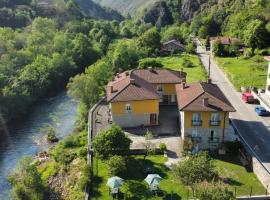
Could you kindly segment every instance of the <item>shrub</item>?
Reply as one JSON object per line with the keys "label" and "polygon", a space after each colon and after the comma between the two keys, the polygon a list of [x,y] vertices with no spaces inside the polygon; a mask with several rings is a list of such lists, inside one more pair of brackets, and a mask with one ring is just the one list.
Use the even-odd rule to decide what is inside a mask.
{"label": "shrub", "polygon": [[165,143],[160,143],[159,146],[160,150],[163,152],[167,150],[167,147]]}
{"label": "shrub", "polygon": [[193,63],[191,61],[187,59],[183,59],[183,67],[187,68],[191,68],[194,67]]}
{"label": "shrub", "polygon": [[193,42],[189,42],[186,46],[185,49],[187,53],[194,54],[196,53],[196,46]]}
{"label": "shrub", "polygon": [[126,161],[122,156],[118,156],[116,155],[114,156],[113,156],[109,159],[107,163],[109,168],[110,173],[112,176],[119,175],[119,174],[125,172],[127,168],[126,167]]}
{"label": "shrub", "polygon": [[226,142],[225,141],[225,146],[227,151],[232,154],[234,155],[238,155],[239,148],[240,149],[244,148],[243,147],[242,143],[239,141],[228,142],[230,141]]}
{"label": "shrub", "polygon": [[83,191],[87,185],[90,185],[91,177],[91,167],[89,165],[85,165],[83,169],[80,177],[78,181],[78,185],[81,191]]}
{"label": "shrub", "polygon": [[158,68],[162,68],[163,66],[163,64],[159,61],[153,58],[145,58],[147,59],[140,60],[139,63],[138,69],[145,69],[149,67]]}
{"label": "shrub", "polygon": [[106,159],[113,155],[126,155],[130,149],[130,145],[132,141],[128,138],[120,127],[116,125],[112,125],[110,129],[100,132],[94,139],[92,144],[93,146],[94,151],[98,157],[102,159]]}
{"label": "shrub", "polygon": [[174,171],[177,177],[179,177],[183,183],[183,184],[187,185],[191,185],[191,186],[197,183],[204,181],[211,181],[217,178],[217,172],[216,172],[213,164],[211,159],[206,152],[199,152],[201,153],[195,155],[191,155],[188,159],[181,162],[176,166],[174,167]]}

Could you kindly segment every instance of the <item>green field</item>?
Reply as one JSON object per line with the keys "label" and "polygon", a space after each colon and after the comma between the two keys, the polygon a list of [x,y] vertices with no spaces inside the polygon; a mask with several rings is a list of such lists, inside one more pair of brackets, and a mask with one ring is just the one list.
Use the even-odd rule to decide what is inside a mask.
{"label": "green field", "polygon": [[235,58],[237,57],[216,57],[216,59],[219,65],[223,69],[234,86],[237,90],[240,90],[241,86],[250,87],[248,86],[253,86],[259,88],[265,88],[267,75],[267,62],[265,61],[260,62],[256,62],[254,58],[251,58],[247,59],[243,57]]}
{"label": "green field", "polygon": [[[186,187],[174,176],[173,172],[168,169],[164,166],[164,163],[167,159],[162,156],[148,156],[144,162],[143,156],[136,156],[130,163],[128,167],[128,171],[120,177],[126,180],[134,180],[143,181],[146,176],[143,172],[145,166],[152,166],[158,174],[164,178],[161,182],[160,188],[164,193],[163,197],[158,197],[146,198],[149,199],[157,200],[166,199],[171,199],[171,195],[173,200],[183,199],[187,199],[188,196],[191,197],[191,191]],[[219,172],[219,176],[225,177],[230,180],[228,186],[234,193],[236,187],[237,196],[249,195],[251,186],[252,186],[252,194],[264,194],[265,190],[261,183],[259,182],[254,173],[245,171],[247,170],[242,166],[237,158],[230,157],[226,157],[220,158],[216,158],[214,161],[216,168]],[[94,200],[95,199],[109,200],[113,198],[109,194],[109,190],[107,186],[106,187],[106,182],[109,177],[109,172],[106,164],[99,160],[97,165],[95,161],[94,168],[94,182],[92,187],[93,191],[92,195]]]}
{"label": "green field", "polygon": [[[166,57],[159,57],[155,59],[159,61],[165,66],[163,67],[167,68],[180,71],[182,67],[187,74],[187,82],[192,82],[200,80],[206,80],[206,73],[197,55],[183,54],[179,55],[178,55]],[[184,68],[183,63],[185,60],[189,60],[192,64],[193,62],[193,67],[185,67]]]}

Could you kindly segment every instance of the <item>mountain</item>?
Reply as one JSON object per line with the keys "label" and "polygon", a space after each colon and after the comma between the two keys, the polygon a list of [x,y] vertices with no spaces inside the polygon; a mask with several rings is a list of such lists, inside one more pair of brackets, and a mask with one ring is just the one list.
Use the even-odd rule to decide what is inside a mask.
{"label": "mountain", "polygon": [[124,17],[116,11],[112,9],[103,7],[91,0],[73,0],[80,8],[84,15],[85,15],[89,17],[97,19],[114,20],[120,21],[124,19]]}
{"label": "mountain", "polygon": [[102,6],[114,9],[121,13],[126,14],[134,15],[141,11],[145,8],[149,8],[156,2],[160,0],[92,0],[96,3],[101,5]]}

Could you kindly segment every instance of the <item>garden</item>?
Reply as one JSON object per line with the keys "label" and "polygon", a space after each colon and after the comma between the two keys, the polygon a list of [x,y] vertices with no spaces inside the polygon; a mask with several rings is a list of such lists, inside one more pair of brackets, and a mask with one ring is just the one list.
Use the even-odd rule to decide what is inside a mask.
{"label": "garden", "polygon": [[[222,199],[226,200],[235,199],[235,196],[254,195],[264,194],[266,191],[253,172],[247,170],[241,163],[237,157],[232,155],[216,156],[211,156],[204,152],[194,155],[188,155],[178,164],[169,170],[165,165],[167,158],[162,155],[158,155],[153,152],[142,155],[131,155],[129,151],[130,140],[124,134],[119,127],[114,125],[110,130],[100,132],[93,142],[93,147],[96,154],[93,166],[93,173],[91,189],[91,195],[93,199],[101,199],[103,200],[112,199],[113,195],[119,199],[171,199],[176,200],[190,198],[198,198],[203,200],[216,199]],[[146,181],[149,174],[155,174],[161,177],[158,182],[157,190],[152,190],[152,185],[147,183]],[[113,186],[108,181],[113,177],[121,177],[121,184],[117,185],[117,195],[112,194]]]}

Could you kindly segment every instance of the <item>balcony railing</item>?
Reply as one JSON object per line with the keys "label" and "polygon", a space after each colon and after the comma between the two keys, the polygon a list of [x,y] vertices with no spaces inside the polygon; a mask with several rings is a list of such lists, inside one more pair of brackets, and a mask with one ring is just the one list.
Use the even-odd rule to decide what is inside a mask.
{"label": "balcony railing", "polygon": [[212,144],[216,143],[220,143],[220,138],[216,137],[209,137],[208,140],[209,143],[214,143]]}
{"label": "balcony railing", "polygon": [[210,126],[220,126],[220,120],[218,120],[214,121],[210,120]]}
{"label": "balcony railing", "polygon": [[192,120],[192,126],[201,126],[202,124],[202,120]]}

